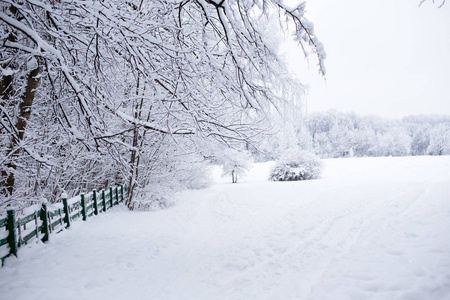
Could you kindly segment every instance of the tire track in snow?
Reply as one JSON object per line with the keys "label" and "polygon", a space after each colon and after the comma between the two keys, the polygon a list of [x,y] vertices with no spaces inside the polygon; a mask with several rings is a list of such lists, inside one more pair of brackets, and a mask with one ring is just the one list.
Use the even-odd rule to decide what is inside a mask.
{"label": "tire track in snow", "polygon": [[[361,225],[364,221],[367,208],[362,208],[351,207],[344,213],[321,220],[316,224],[303,229],[298,228],[302,221],[298,216],[299,212],[291,212],[284,219],[283,223],[274,227],[273,232],[268,233],[267,236],[281,236],[280,240],[287,240],[291,242],[286,245],[282,245],[275,249],[274,253],[258,263],[244,270],[229,280],[227,286],[232,286],[224,294],[226,298],[233,299],[243,292],[241,290],[262,280],[268,291],[280,284],[270,276],[265,275],[267,269],[278,269],[279,276],[288,268],[301,275],[297,280],[302,284],[297,284],[291,295],[292,299],[307,295],[312,285],[319,281],[322,275],[335,256],[347,251],[358,240]],[[283,232],[288,232],[287,235],[282,235]],[[355,219],[355,214],[360,216]],[[255,278],[250,280],[245,278]],[[267,299],[271,299],[270,295]]]}
{"label": "tire track in snow", "polygon": [[[184,200],[176,206],[164,211],[144,213],[130,212],[109,213],[83,223],[75,224],[69,232],[55,236],[51,243],[24,250],[19,258],[8,261],[9,266],[0,271],[2,294],[6,299],[31,299],[36,292],[46,296],[45,291],[58,287],[66,299],[147,299],[176,300],[300,299],[304,300],[349,299],[450,299],[450,243],[447,235],[450,224],[450,189],[450,158],[425,158],[332,160],[327,178],[313,182],[279,184],[266,182],[216,186],[204,191],[184,192],[181,196]],[[401,169],[409,161],[414,174]],[[386,165],[393,165],[394,175],[384,169]],[[21,281],[17,281],[17,274],[21,275]],[[61,296],[56,293],[51,300]]]}

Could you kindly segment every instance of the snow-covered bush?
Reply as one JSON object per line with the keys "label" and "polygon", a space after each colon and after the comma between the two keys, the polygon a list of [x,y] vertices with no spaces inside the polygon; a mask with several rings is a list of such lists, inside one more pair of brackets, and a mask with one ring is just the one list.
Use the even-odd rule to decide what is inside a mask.
{"label": "snow-covered bush", "polygon": [[150,184],[143,188],[138,190],[138,194],[134,197],[132,202],[129,207],[130,209],[140,211],[152,211],[167,208],[175,204],[174,195],[174,191],[170,187],[163,184]]}
{"label": "snow-covered bush", "polygon": [[205,161],[191,161],[187,162],[182,162],[180,167],[176,170],[176,180],[182,186],[180,190],[185,189],[203,189],[209,187],[212,183],[212,168],[209,162]]}
{"label": "snow-covered bush", "polygon": [[283,155],[272,170],[270,174],[270,180],[275,181],[293,181],[315,179],[319,177],[321,173],[322,169],[322,163],[320,159],[315,155],[309,152],[304,151],[300,150],[295,150],[287,152]]}
{"label": "snow-covered bush", "polygon": [[[212,183],[211,168],[208,162],[197,154],[177,155],[172,151],[168,151],[157,160],[155,159],[143,165],[141,169],[146,176],[141,178],[134,191],[134,196],[130,208],[133,210],[140,210],[144,211],[164,209],[175,204],[175,193],[181,191],[188,189],[200,189],[208,187]],[[145,167],[149,167],[149,170],[145,173]]]}

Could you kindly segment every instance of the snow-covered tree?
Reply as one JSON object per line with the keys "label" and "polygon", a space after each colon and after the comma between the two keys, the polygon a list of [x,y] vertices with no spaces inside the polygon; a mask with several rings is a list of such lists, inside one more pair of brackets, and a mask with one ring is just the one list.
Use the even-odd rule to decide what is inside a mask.
{"label": "snow-covered tree", "polygon": [[430,144],[427,150],[429,154],[436,155],[441,155],[450,154],[450,124],[441,124],[430,130]]}
{"label": "snow-covered tree", "polygon": [[258,143],[258,151],[260,152],[255,155],[264,161],[271,160],[275,160],[279,158],[283,153],[289,149],[297,148],[299,143],[294,124],[292,123],[277,123],[274,127],[272,132],[264,135],[262,139]]}
{"label": "snow-covered tree", "polygon": [[378,139],[378,150],[379,156],[405,156],[410,154],[411,144],[411,140],[410,136],[406,133],[405,129],[401,127],[394,127],[386,133],[380,135]]}
{"label": "snow-covered tree", "polygon": [[[277,88],[283,79],[284,68],[276,53],[258,29],[275,13],[282,23],[291,23],[295,38],[306,54],[312,53],[317,56],[319,70],[324,73],[323,61],[325,56],[322,46],[314,34],[312,25],[304,18],[305,4],[293,8],[285,6],[281,0],[247,0],[237,1],[189,0],[121,1],[80,0],[62,1],[1,0],[0,4],[1,74],[1,138],[2,194],[15,201],[29,194],[32,187],[18,190],[19,178],[33,177],[38,171],[30,169],[29,165],[39,165],[38,172],[48,174],[50,179],[61,173],[60,159],[65,156],[74,159],[66,171],[70,182],[77,182],[80,175],[72,167],[83,168],[85,153],[102,175],[102,184],[127,181],[130,186],[128,204],[132,201],[135,187],[143,186],[148,179],[143,162],[159,156],[155,151],[169,145],[196,145],[200,139],[214,139],[226,143],[232,140],[247,141],[259,133],[267,112],[281,100]],[[44,116],[52,116],[50,126],[58,129],[56,134],[42,130],[48,124],[34,114],[39,112]],[[47,142],[66,145],[48,155],[45,151]],[[100,184],[97,176],[84,170],[84,180],[93,182],[89,186]],[[34,143],[37,133],[46,132],[41,143]],[[176,149],[182,153],[190,153],[192,149]],[[187,136],[190,142],[179,142]]]}
{"label": "snow-covered tree", "polygon": [[423,126],[414,126],[414,128],[410,128],[410,135],[412,139],[411,144],[411,154],[414,155],[422,155],[426,154],[427,149],[430,143],[430,134],[429,130],[430,130],[429,126],[425,125],[425,126],[421,125]]}
{"label": "snow-covered tree", "polygon": [[231,148],[225,148],[218,158],[218,162],[221,163],[222,167],[223,175],[231,175],[232,183],[237,183],[239,177],[243,175],[250,169],[252,161],[251,155],[245,150],[238,150]]}
{"label": "snow-covered tree", "polygon": [[297,130],[298,147],[302,150],[311,152],[313,149],[313,140],[311,135],[306,126],[302,123]]}

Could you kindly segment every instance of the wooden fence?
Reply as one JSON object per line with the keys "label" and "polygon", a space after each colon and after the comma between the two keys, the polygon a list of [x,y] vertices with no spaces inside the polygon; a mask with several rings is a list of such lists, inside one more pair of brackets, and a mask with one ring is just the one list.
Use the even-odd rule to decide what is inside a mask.
{"label": "wooden fence", "polygon": [[11,255],[17,256],[18,249],[24,245],[27,245],[30,241],[39,239],[44,242],[48,241],[50,234],[59,232],[66,228],[70,227],[71,222],[81,218],[84,222],[90,217],[94,216],[106,211],[116,205],[123,202],[127,187],[123,185],[114,187],[98,192],[95,190],[87,194],[82,194],[74,198],[68,199],[66,194],[62,194],[62,202],[49,206],[45,204],[38,208],[21,216],[16,216],[15,210],[8,210],[6,217],[0,218],[0,258],[2,267],[4,259]]}

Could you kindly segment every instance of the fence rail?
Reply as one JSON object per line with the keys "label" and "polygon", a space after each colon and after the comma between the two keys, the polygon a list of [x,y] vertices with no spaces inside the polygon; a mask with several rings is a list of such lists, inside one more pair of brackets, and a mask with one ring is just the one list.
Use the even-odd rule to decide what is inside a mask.
{"label": "fence rail", "polygon": [[70,226],[72,222],[78,219],[85,221],[89,218],[104,212],[116,205],[124,202],[124,195],[127,190],[126,185],[120,185],[98,192],[95,190],[86,194],[82,194],[68,200],[66,194],[62,194],[62,203],[58,203],[50,207],[45,204],[37,208],[32,212],[21,216],[16,216],[15,210],[8,210],[6,217],[0,218],[0,253],[1,267],[6,258],[12,255],[17,256],[18,249],[24,245],[35,239],[44,242],[48,241],[50,234],[57,233]]}

